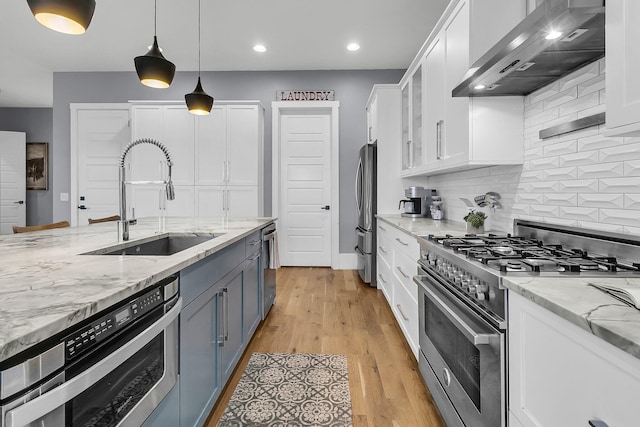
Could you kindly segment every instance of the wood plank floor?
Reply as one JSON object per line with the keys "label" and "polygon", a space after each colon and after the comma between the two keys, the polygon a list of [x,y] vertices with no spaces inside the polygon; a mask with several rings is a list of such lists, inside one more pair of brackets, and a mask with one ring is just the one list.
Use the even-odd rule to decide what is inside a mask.
{"label": "wood plank floor", "polygon": [[277,300],[268,317],[259,327],[226,388],[209,418],[207,427],[215,427],[225,408],[253,352],[314,353],[347,354],[354,426],[445,427],[419,372],[417,364],[397,324],[382,292],[371,288],[360,280],[356,270],[332,270],[328,268],[288,267],[277,271]]}

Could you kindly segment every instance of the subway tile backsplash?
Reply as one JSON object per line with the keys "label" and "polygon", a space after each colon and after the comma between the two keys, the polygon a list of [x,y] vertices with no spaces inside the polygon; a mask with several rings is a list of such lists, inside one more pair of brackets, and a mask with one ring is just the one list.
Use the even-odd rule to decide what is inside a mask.
{"label": "subway tile backsplash", "polygon": [[524,98],[524,164],[520,166],[497,166],[429,177],[424,184],[428,188],[435,188],[443,198],[446,218],[461,221],[467,210],[460,198],[472,200],[474,196],[491,191],[501,193],[500,207],[494,211],[487,207],[478,209],[487,213],[489,218],[485,228],[502,232],[512,232],[513,218],[518,218],[595,229],[612,232],[640,235],[640,137],[604,137],[604,125],[585,129],[545,140],[538,139],[539,130],[605,110],[605,61],[601,59]]}

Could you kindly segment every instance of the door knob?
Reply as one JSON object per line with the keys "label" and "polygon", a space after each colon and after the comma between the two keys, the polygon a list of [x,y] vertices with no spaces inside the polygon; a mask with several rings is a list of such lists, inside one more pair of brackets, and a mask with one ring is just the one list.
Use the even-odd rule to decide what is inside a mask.
{"label": "door knob", "polygon": [[78,209],[83,210],[89,209],[84,205],[80,205],[79,204]]}
{"label": "door knob", "polygon": [[24,204],[24,201],[22,200],[18,201],[12,203],[16,204],[20,204],[20,205]]}
{"label": "door knob", "polygon": [[322,210],[330,210],[330,206],[328,205],[323,206],[325,207],[321,207]]}

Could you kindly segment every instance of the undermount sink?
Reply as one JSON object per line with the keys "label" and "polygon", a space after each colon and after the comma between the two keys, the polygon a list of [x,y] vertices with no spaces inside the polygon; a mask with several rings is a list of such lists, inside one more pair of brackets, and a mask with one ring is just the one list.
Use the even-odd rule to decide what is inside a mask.
{"label": "undermount sink", "polygon": [[158,256],[169,256],[210,240],[220,236],[222,234],[204,233],[171,233],[131,242],[128,242],[81,254],[84,255],[135,255]]}

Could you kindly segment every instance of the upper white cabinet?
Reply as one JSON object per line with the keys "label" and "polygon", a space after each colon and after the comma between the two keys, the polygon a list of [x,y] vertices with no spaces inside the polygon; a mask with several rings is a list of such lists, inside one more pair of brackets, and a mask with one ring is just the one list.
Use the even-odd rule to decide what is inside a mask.
{"label": "upper white cabinet", "polygon": [[508,164],[521,164],[523,160],[523,97],[455,98],[451,96],[452,89],[458,84],[474,62],[526,15],[526,1],[491,0],[479,2],[460,0],[452,1],[400,83],[407,90],[403,94],[403,113],[408,112],[407,119],[403,121],[403,177],[435,174],[475,167]]}
{"label": "upper white cabinet", "polygon": [[420,63],[406,81],[402,87],[402,167],[403,171],[422,166],[423,162],[423,117],[424,113],[423,96],[423,68]]}
{"label": "upper white cabinet", "polygon": [[608,135],[640,135],[640,81],[638,77],[640,73],[640,58],[637,53],[637,43],[640,38],[640,27],[637,20],[640,15],[640,3],[636,0],[619,0],[606,2],[606,35],[605,39],[606,59],[606,126]]}
{"label": "upper white cabinet", "polygon": [[[155,139],[167,146],[173,161],[173,180],[176,190],[176,200],[167,202],[165,211],[168,215],[191,216],[216,216],[251,217],[263,215],[263,120],[264,110],[258,101],[217,101],[209,115],[197,116],[190,114],[183,103],[141,103],[132,105],[132,134],[134,139],[145,138]],[[157,148],[144,144],[133,148],[129,174],[132,180],[164,180],[166,176],[165,158]],[[135,207],[135,216],[156,216],[163,207],[161,187],[145,185],[133,187],[130,206]]]}
{"label": "upper white cabinet", "polygon": [[637,398],[640,394],[640,360],[517,294],[509,292],[509,409],[510,425],[526,427],[542,427],[589,426],[589,420],[604,421],[609,427],[638,426]]}
{"label": "upper white cabinet", "polygon": [[400,153],[398,149],[398,142],[401,137],[401,91],[398,84],[380,84],[374,85],[367,104],[368,129],[375,137],[372,143],[376,142],[377,152],[377,199],[376,213],[397,213],[398,207],[398,200],[405,194],[400,177],[401,171]]}
{"label": "upper white cabinet", "polygon": [[[188,112],[185,105],[133,105],[132,110],[132,139],[150,138],[158,141],[166,146],[171,156],[174,166],[172,170],[172,177],[174,185],[194,185],[193,169],[194,149],[194,115]],[[131,170],[129,175],[132,180],[164,180],[167,173],[164,164],[166,160],[164,155],[158,148],[148,144],[143,144],[133,148],[128,156],[131,156]]]}

